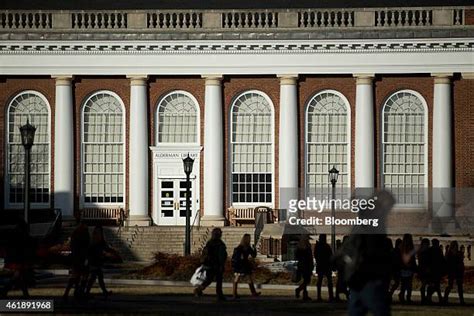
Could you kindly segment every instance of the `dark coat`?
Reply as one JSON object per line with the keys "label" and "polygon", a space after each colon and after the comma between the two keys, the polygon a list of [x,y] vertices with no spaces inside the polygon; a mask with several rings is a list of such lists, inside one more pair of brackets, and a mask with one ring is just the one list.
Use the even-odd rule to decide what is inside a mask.
{"label": "dark coat", "polygon": [[311,247],[306,247],[308,248],[297,248],[295,255],[297,261],[298,261],[297,265],[297,269],[299,273],[304,276],[307,275],[311,275],[314,267],[313,256],[312,252]]}
{"label": "dark coat", "polygon": [[332,248],[326,243],[323,244],[319,242],[315,245],[314,256],[316,260],[316,273],[319,274],[325,274],[330,273],[332,269],[331,266]]}
{"label": "dark coat", "polygon": [[448,277],[451,278],[462,278],[464,274],[464,264],[463,259],[464,261],[463,254],[459,252],[455,254],[449,253],[447,254],[446,258]]}
{"label": "dark coat", "polygon": [[250,257],[255,258],[257,254],[255,247],[245,247],[241,245],[235,248],[232,258],[232,266],[235,273],[247,274],[251,274],[253,267],[251,260],[250,262]]}
{"label": "dark coat", "polygon": [[227,259],[227,255],[226,246],[224,242],[220,239],[210,239],[207,243],[203,250],[201,261],[203,265],[212,270],[216,272],[224,272],[225,263]]}

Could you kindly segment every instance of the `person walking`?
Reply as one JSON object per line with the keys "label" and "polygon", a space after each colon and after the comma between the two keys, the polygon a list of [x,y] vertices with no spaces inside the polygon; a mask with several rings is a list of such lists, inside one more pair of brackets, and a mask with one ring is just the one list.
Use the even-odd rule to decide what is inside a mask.
{"label": "person walking", "polygon": [[429,285],[427,291],[427,302],[432,304],[432,295],[437,292],[438,298],[438,304],[443,302],[441,291],[441,282],[442,278],[445,274],[445,269],[446,263],[442,251],[440,247],[440,243],[438,239],[434,238],[431,242],[432,245],[429,250],[429,256],[431,264],[431,272],[429,280]]}
{"label": "person walking", "polygon": [[232,266],[234,274],[233,287],[233,298],[235,299],[239,298],[237,293],[238,287],[239,282],[242,277],[248,277],[248,283],[252,296],[257,297],[262,293],[256,291],[253,278],[253,273],[254,265],[252,260],[256,258],[257,253],[254,245],[251,245],[251,238],[250,234],[244,234],[239,245],[234,250],[232,258]]}
{"label": "person walking", "polygon": [[424,237],[421,241],[420,247],[417,254],[418,262],[418,277],[421,283],[420,289],[421,301],[422,305],[427,303],[427,298],[426,293],[430,278],[431,278],[431,268],[432,264],[430,258],[430,251],[429,253],[430,245],[430,240]]}
{"label": "person walking", "polygon": [[100,287],[105,298],[106,298],[113,293],[107,290],[105,284],[104,280],[103,267],[105,257],[118,257],[118,253],[113,249],[106,243],[102,226],[96,226],[93,231],[91,244],[88,251],[88,257],[89,272],[90,274],[86,289],[85,291],[86,295],[90,295],[91,289],[97,278]]}
{"label": "person walking", "polygon": [[391,301],[391,299],[394,293],[398,288],[400,285],[400,277],[401,279],[400,272],[402,264],[401,252],[401,248],[402,240],[403,239],[397,238],[395,242],[395,247],[392,249],[391,254],[391,277],[393,281],[392,285],[389,291],[389,297]]}
{"label": "person walking", "polygon": [[457,285],[460,304],[464,306],[463,286],[464,268],[464,258],[463,254],[459,249],[458,242],[453,240],[450,244],[448,254],[447,252],[446,258],[448,278],[448,285],[445,290],[444,297],[444,303],[448,303],[449,294],[453,287],[455,280]]}
{"label": "person walking", "polygon": [[316,261],[316,272],[318,277],[317,286],[317,300],[322,302],[321,291],[322,283],[324,276],[327,280],[327,284],[329,296],[329,301],[333,301],[333,289],[331,259],[333,254],[330,246],[327,242],[326,234],[320,234],[319,239],[315,246],[314,252],[314,256]]}
{"label": "person walking", "polygon": [[24,298],[29,298],[28,283],[32,272],[31,268],[35,251],[35,245],[33,240],[29,234],[28,224],[22,219],[20,219],[10,237],[11,237],[7,245],[5,261],[5,269],[9,270],[13,273],[11,278],[5,285],[3,289],[0,293],[0,297],[6,298],[9,292],[16,284],[21,290]]}
{"label": "person walking", "polygon": [[416,259],[415,258],[416,250],[414,246],[413,239],[411,234],[404,234],[401,247],[401,251],[402,265],[400,274],[401,278],[401,287],[399,297],[400,302],[405,303],[403,302],[411,303],[411,297],[413,286],[413,276],[417,269]]}
{"label": "person walking", "polygon": [[226,298],[223,293],[222,287],[225,264],[227,257],[226,245],[222,240],[222,230],[219,228],[214,228],[211,234],[211,239],[207,243],[202,252],[201,261],[206,271],[206,281],[194,289],[195,296],[202,296],[204,290],[215,280],[216,284],[216,292],[218,300],[225,302]]}
{"label": "person walking", "polygon": [[300,298],[300,293],[303,292],[303,300],[306,301],[311,300],[308,294],[307,287],[310,284],[314,266],[312,249],[309,241],[310,239],[309,235],[301,235],[295,254],[297,262],[297,270],[298,278],[302,278],[302,282],[295,290],[295,294],[296,298]]}
{"label": "person walking", "polygon": [[71,256],[70,254],[71,266],[70,275],[63,297],[66,300],[72,287],[74,286],[74,296],[79,297],[83,295],[87,280],[88,275],[87,258],[90,241],[88,226],[82,221],[77,228],[73,232],[70,239],[70,244]]}
{"label": "person walking", "polygon": [[[349,296],[348,286],[345,277],[344,273],[344,269],[342,265],[336,265],[337,267],[337,275],[336,290],[335,299],[337,302],[342,301],[340,297],[341,293],[345,295],[347,301]],[[342,247],[343,247],[345,242],[347,242],[349,236],[344,236],[342,241],[337,248],[338,252],[342,251]]]}

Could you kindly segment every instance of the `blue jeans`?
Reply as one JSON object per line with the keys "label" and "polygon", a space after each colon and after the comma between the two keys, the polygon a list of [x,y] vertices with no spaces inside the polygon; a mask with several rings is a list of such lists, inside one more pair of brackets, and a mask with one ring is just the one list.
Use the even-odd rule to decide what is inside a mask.
{"label": "blue jeans", "polygon": [[367,282],[361,290],[350,289],[349,308],[349,316],[355,316],[366,315],[370,311],[375,316],[386,316],[390,315],[390,307],[388,297],[388,289],[385,282],[381,280],[375,280]]}

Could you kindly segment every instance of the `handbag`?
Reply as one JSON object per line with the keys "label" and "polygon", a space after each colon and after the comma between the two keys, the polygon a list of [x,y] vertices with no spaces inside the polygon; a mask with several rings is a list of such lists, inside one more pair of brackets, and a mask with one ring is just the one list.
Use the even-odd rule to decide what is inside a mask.
{"label": "handbag", "polygon": [[207,272],[203,265],[202,265],[196,269],[190,280],[190,283],[194,286],[199,286],[203,284],[206,281],[207,277]]}

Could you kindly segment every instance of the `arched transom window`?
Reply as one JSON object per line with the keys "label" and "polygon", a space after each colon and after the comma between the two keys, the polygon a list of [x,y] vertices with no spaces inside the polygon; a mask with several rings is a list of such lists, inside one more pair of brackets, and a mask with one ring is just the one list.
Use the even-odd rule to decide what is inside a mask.
{"label": "arched transom window", "polygon": [[182,91],[175,91],[168,94],[162,98],[157,107],[157,137],[158,143],[198,143],[198,107],[197,102],[193,96],[186,92]]}
{"label": "arched transom window", "polygon": [[347,99],[340,92],[326,90],[317,94],[308,102],[306,114],[306,183],[307,189],[316,191],[325,194],[330,185],[328,171],[334,166],[340,171],[337,186],[341,188],[346,188],[350,187],[350,117],[349,113],[350,109]]}
{"label": "arched transom window", "polygon": [[83,203],[112,203],[119,204],[123,203],[124,197],[124,133],[125,129],[124,118],[124,110],[123,103],[117,95],[111,92],[101,91],[90,96],[84,104],[83,109],[82,143],[83,199]]}
{"label": "arched transom window", "polygon": [[424,200],[423,188],[426,187],[427,181],[426,167],[427,163],[426,147],[427,137],[426,103],[420,94],[413,91],[403,90],[395,93],[386,100],[383,109],[383,124],[382,149],[383,170],[382,181],[384,187],[397,190],[398,188],[402,194],[397,194],[398,203],[403,204],[422,204]]}
{"label": "arched transom window", "polygon": [[45,97],[40,93],[33,91],[26,91],[15,96],[9,105],[7,116],[7,166],[6,189],[7,194],[6,201],[8,206],[14,207],[15,204],[20,205],[24,200],[24,148],[22,145],[19,127],[28,122],[36,127],[34,144],[31,150],[30,181],[31,186],[30,193],[30,202],[34,204],[47,204],[50,200],[50,112],[49,105]]}
{"label": "arched transom window", "polygon": [[238,96],[232,104],[231,113],[231,191],[233,203],[272,203],[273,199],[272,195],[273,191],[273,106],[269,98],[261,92],[255,91],[249,91]]}

